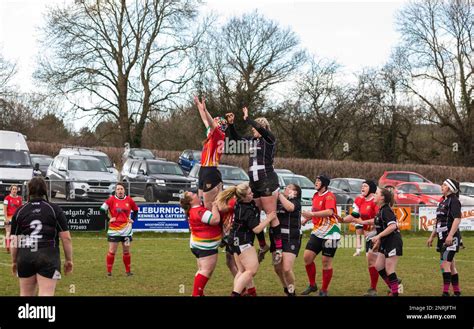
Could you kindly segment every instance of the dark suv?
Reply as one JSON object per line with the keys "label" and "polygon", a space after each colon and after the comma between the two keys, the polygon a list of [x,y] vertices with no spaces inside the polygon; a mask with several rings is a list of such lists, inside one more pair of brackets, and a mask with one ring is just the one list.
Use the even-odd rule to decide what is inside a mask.
{"label": "dark suv", "polygon": [[121,173],[122,179],[126,184],[129,184],[129,194],[132,196],[144,197],[147,202],[155,202],[157,201],[165,203],[171,201],[178,201],[181,195],[185,191],[197,191],[197,187],[196,183],[193,179],[187,178],[181,168],[174,162],[150,159],[128,159],[124,165]]}

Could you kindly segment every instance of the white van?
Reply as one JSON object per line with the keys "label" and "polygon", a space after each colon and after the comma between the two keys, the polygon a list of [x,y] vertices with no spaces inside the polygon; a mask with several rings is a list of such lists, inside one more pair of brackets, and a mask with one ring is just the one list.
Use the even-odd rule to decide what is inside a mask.
{"label": "white van", "polygon": [[12,184],[18,185],[19,189],[19,194],[23,194],[23,189],[28,181],[33,177],[33,166],[30,157],[30,153],[25,138],[22,134],[17,132],[0,130],[0,200],[3,200],[4,197],[9,194],[9,189]]}

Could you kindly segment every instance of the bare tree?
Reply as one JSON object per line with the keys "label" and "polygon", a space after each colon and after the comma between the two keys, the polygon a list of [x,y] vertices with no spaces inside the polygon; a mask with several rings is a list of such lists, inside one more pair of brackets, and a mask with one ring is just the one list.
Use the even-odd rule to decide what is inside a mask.
{"label": "bare tree", "polygon": [[12,80],[17,72],[16,68],[16,64],[11,62],[6,59],[0,54],[0,98],[2,99],[9,96],[13,91]]}
{"label": "bare tree", "polygon": [[239,17],[233,17],[220,29],[214,32],[209,43],[213,49],[205,53],[212,76],[206,83],[216,81],[215,89],[219,95],[216,101],[222,111],[233,111],[240,110],[244,104],[252,109],[253,113],[261,112],[265,103],[267,95],[271,87],[288,79],[305,60],[305,53],[299,49],[299,41],[294,32],[289,29],[282,28],[275,22],[266,18],[256,11]]}
{"label": "bare tree", "polygon": [[474,85],[474,49],[473,45],[474,31],[474,6],[471,0],[423,0],[410,3],[398,14],[398,26],[403,38],[402,44],[395,53],[394,58],[399,69],[398,75],[403,78],[402,83],[405,89],[419,99],[427,110],[426,119],[448,129],[454,134],[459,145],[460,158],[465,165],[474,165],[474,101],[472,96]]}
{"label": "bare tree", "polygon": [[41,60],[36,76],[48,85],[55,94],[66,97],[73,106],[73,110],[80,110],[95,115],[95,124],[105,119],[118,122],[122,137],[122,142],[128,142],[133,146],[140,145],[142,133],[146,122],[152,113],[169,109],[196,73],[187,63],[187,53],[196,43],[202,33],[195,25],[194,21],[197,11],[197,1],[139,0],[81,0],[70,6],[51,9],[48,13],[43,44],[45,55]]}

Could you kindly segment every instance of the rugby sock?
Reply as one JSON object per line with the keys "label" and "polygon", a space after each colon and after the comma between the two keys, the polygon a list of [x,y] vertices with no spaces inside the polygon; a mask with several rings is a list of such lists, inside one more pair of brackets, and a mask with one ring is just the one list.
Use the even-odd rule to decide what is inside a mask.
{"label": "rugby sock", "polygon": [[372,289],[376,290],[378,281],[379,274],[375,267],[372,266],[368,268],[370,276],[371,285],[371,289]]}
{"label": "rugby sock", "polygon": [[203,296],[204,294],[204,289],[209,279],[205,276],[198,273],[195,277],[194,281],[193,292],[192,296]]}
{"label": "rugby sock", "polygon": [[265,236],[263,231],[259,232],[261,233],[256,234],[259,244],[260,248],[264,248],[262,247],[266,246]]}
{"label": "rugby sock", "polygon": [[256,289],[255,287],[251,287],[253,288],[248,288],[247,291],[247,295],[252,297],[256,297],[257,296]]}
{"label": "rugby sock", "polygon": [[385,268],[382,268],[384,269],[378,271],[378,272],[380,276],[385,282],[389,288],[391,288],[388,276],[387,275]]}
{"label": "rugby sock", "polygon": [[443,272],[443,293],[449,293],[449,289],[451,284],[452,278],[451,272]]}
{"label": "rugby sock", "polygon": [[331,268],[332,269],[323,270],[322,286],[321,290],[325,292],[329,291],[328,290],[328,287],[330,283],[333,273],[333,269]]}
{"label": "rugby sock", "polygon": [[115,254],[113,253],[108,252],[106,259],[107,271],[107,272],[111,273],[112,271],[113,264],[114,262]]}
{"label": "rugby sock", "polygon": [[390,287],[392,294],[392,296],[398,296],[399,285],[397,276],[395,272],[391,274],[388,277],[390,283]]}
{"label": "rugby sock", "polygon": [[126,272],[128,273],[130,272],[131,262],[131,254],[129,253],[124,253],[123,256],[123,262],[125,266]]}
{"label": "rugby sock", "polygon": [[459,277],[458,273],[451,275],[451,282],[453,289],[453,291],[455,295],[459,295],[461,293],[459,283]]}
{"label": "rugby sock", "polygon": [[317,284],[315,283],[316,277],[316,267],[314,262],[313,262],[310,264],[305,266],[306,268],[307,275],[309,280],[309,284],[314,287]]}
{"label": "rugby sock", "polygon": [[281,230],[281,226],[279,223],[278,225],[272,228],[274,237],[275,248],[278,249],[282,249],[282,245]]}

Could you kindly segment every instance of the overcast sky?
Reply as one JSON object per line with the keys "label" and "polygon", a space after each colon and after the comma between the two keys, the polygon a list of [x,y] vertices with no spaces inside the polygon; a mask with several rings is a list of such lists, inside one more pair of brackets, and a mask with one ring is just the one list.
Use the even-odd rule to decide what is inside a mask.
{"label": "overcast sky", "polygon": [[[350,0],[323,1],[313,0],[299,1],[279,0],[203,0],[203,13],[214,11],[224,20],[233,15],[237,15],[257,9],[267,17],[279,22],[282,26],[291,28],[300,38],[302,46],[317,56],[332,59],[343,65],[346,74],[358,73],[363,67],[383,65],[387,60],[393,47],[397,44],[399,36],[395,26],[395,15],[406,1],[367,1],[363,2]],[[48,5],[69,3],[74,0],[0,0],[0,52],[8,59],[17,62],[18,70],[16,81],[22,91],[35,90],[31,76],[34,69],[36,54],[38,53],[37,40],[40,32],[37,28],[43,24],[43,15]]]}

